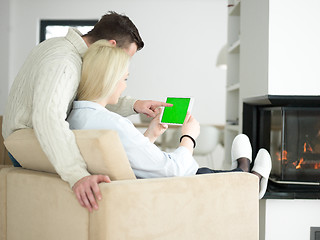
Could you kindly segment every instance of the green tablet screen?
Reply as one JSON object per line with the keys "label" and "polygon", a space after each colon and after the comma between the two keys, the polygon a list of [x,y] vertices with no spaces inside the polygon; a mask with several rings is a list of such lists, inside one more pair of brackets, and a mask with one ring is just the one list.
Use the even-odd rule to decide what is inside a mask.
{"label": "green tablet screen", "polygon": [[164,110],[161,121],[162,123],[183,124],[184,121],[188,110],[189,108],[190,100],[192,99],[188,98],[182,98],[168,97],[166,102],[174,105],[171,107],[165,107]]}

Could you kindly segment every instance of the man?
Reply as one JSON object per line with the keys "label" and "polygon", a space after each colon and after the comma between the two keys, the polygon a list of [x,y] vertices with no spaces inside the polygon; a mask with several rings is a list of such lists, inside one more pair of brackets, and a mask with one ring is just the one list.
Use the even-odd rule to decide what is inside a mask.
{"label": "man", "polygon": [[[97,183],[110,181],[109,177],[102,175],[90,175],[76,143],[74,135],[65,120],[75,97],[81,74],[82,56],[90,45],[99,39],[106,39],[112,44],[124,49],[131,57],[139,50],[143,48],[144,44],[136,27],[128,17],[114,12],[110,12],[101,18],[91,31],[83,36],[75,29],[70,29],[65,37],[49,39],[36,46],[29,55],[17,76],[10,91],[3,122],[3,135],[5,139],[13,132],[22,128],[33,128],[43,150],[61,178],[69,183],[77,197],[79,203],[90,211],[98,208],[96,200],[102,197]],[[168,106],[164,103],[153,101],[142,101],[125,97],[120,100],[116,108],[112,109],[123,116],[127,116],[136,113],[143,113],[152,117],[156,108],[160,106]]]}

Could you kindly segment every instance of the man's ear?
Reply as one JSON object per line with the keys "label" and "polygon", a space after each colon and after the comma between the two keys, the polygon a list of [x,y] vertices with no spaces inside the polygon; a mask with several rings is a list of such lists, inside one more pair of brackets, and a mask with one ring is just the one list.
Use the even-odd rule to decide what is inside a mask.
{"label": "man's ear", "polygon": [[111,45],[116,46],[117,42],[116,44],[116,40],[108,40]]}

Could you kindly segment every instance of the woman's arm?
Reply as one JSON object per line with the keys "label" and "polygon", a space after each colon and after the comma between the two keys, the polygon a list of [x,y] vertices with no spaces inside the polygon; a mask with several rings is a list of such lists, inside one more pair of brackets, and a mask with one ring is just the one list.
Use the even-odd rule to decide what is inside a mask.
{"label": "woman's arm", "polygon": [[200,125],[198,121],[188,112],[185,119],[184,123],[181,130],[182,136],[185,135],[191,136],[189,137],[183,137],[181,140],[180,146],[184,146],[185,147],[189,150],[191,154],[193,154],[194,144],[196,144],[192,141],[191,137],[192,138],[195,140],[196,140],[200,133]]}
{"label": "woman's arm", "polygon": [[158,137],[164,133],[167,130],[168,126],[167,124],[161,124],[160,121],[160,115],[161,112],[158,108],[156,111],[156,116],[150,123],[148,128],[144,134],[145,137],[148,137],[151,143],[154,143]]}
{"label": "woman's arm", "polygon": [[[118,123],[117,130],[129,160],[132,168],[137,176],[143,178],[162,177],[183,176],[195,174],[199,166],[192,156],[193,148],[193,141],[183,138],[180,147],[171,153],[161,151],[155,144],[151,143],[149,138],[147,138],[130,123],[125,123],[125,119],[121,119],[124,121],[115,121]],[[182,128],[182,133],[189,135],[196,139],[199,134],[199,124],[189,113]]]}

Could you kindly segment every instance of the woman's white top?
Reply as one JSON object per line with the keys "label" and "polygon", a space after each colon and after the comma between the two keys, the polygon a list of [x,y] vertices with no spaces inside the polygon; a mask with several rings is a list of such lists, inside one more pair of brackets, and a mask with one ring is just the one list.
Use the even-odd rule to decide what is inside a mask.
{"label": "woman's white top", "polygon": [[183,176],[194,175],[198,169],[199,166],[187,148],[181,146],[171,153],[163,152],[137,129],[134,126],[131,121],[115,113],[111,112],[102,106],[96,103],[88,101],[75,101],[73,104],[73,108],[67,120],[69,123],[71,129],[107,129],[117,131],[124,148],[132,168],[135,174],[138,178],[153,178],[160,177]]}

